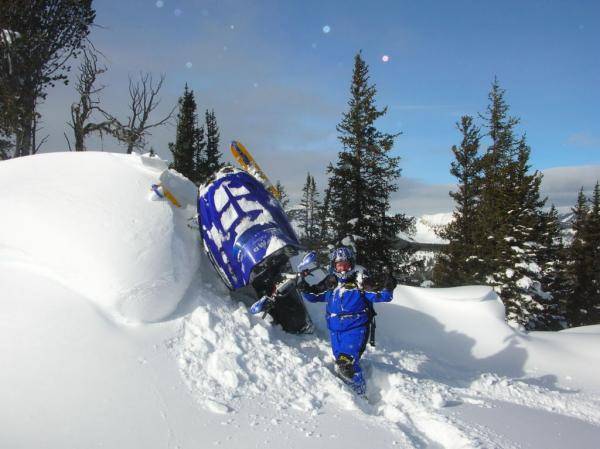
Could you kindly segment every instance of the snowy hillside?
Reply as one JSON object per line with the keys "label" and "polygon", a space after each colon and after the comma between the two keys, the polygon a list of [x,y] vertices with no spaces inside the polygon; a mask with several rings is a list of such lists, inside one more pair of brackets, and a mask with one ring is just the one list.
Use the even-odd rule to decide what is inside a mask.
{"label": "snowy hillside", "polygon": [[452,213],[440,213],[436,214],[426,214],[417,218],[415,224],[415,234],[413,238],[416,242],[442,244],[446,243],[448,242],[438,236],[437,232],[452,221]]}
{"label": "snowy hillside", "polygon": [[[104,153],[60,153],[0,162],[0,344],[0,448],[121,447],[170,448],[226,447],[401,448],[595,448],[600,434],[600,330],[595,326],[554,333],[519,333],[505,324],[503,305],[486,286],[446,289],[396,288],[393,303],[378,305],[377,348],[369,347],[363,359],[368,384],[367,401],[355,397],[333,374],[322,305],[308,305],[317,330],[314,335],[291,335],[248,313],[244,306],[232,300],[200,249],[197,234],[187,221],[195,215],[190,185],[155,159]],[[168,183],[184,207],[178,208],[149,190],[158,180]]]}

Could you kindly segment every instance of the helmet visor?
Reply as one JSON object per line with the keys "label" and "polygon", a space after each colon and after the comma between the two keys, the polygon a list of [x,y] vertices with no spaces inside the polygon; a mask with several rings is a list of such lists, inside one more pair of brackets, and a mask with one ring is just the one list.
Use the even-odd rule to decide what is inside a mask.
{"label": "helmet visor", "polygon": [[334,267],[336,272],[341,273],[350,271],[352,267],[350,262],[346,260],[344,261],[339,261],[335,262],[335,266]]}

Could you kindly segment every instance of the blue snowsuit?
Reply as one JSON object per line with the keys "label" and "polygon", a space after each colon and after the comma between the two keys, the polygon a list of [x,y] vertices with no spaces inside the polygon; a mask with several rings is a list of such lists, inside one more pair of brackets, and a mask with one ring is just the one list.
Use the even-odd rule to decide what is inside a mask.
{"label": "blue snowsuit", "polygon": [[354,373],[351,383],[355,391],[364,395],[365,383],[359,361],[365,349],[369,336],[370,312],[370,303],[383,302],[390,302],[393,297],[392,291],[384,288],[381,292],[366,291],[359,288],[353,279],[346,282],[339,282],[334,289],[326,290],[320,293],[302,292],[303,299],[310,302],[326,302],[326,316],[331,342],[333,354],[337,362],[341,355],[351,356],[353,363],[353,369]]}

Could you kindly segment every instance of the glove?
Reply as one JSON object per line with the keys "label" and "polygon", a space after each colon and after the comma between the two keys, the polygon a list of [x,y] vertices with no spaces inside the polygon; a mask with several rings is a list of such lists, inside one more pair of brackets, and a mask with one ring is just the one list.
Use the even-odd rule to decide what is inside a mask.
{"label": "glove", "polygon": [[397,281],[391,273],[387,273],[387,274],[384,280],[383,287],[385,289],[392,291],[395,289],[398,283]]}
{"label": "glove", "polygon": [[297,284],[297,290],[301,293],[307,292],[309,290],[310,286],[303,277],[301,279]]}
{"label": "glove", "polygon": [[326,290],[330,290],[335,288],[337,285],[338,281],[336,276],[332,274],[330,274],[325,277],[323,281],[321,281],[322,285],[324,286]]}

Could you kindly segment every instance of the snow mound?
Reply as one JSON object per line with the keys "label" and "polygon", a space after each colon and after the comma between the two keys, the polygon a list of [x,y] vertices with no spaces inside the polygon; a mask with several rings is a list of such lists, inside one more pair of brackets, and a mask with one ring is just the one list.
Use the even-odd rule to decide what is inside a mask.
{"label": "snow mound", "polygon": [[[166,318],[176,307],[197,269],[199,257],[198,234],[187,227],[187,220],[195,214],[193,207],[176,208],[164,198],[157,197],[151,190],[151,185],[158,183],[162,173],[168,172],[164,161],[143,156],[93,152],[79,153],[52,153],[3,161],[0,166],[0,209],[6,211],[0,224],[0,262],[23,265],[49,276],[88,298],[107,312],[131,321],[156,321]],[[193,184],[171,171],[169,179],[177,178],[189,191]]]}

